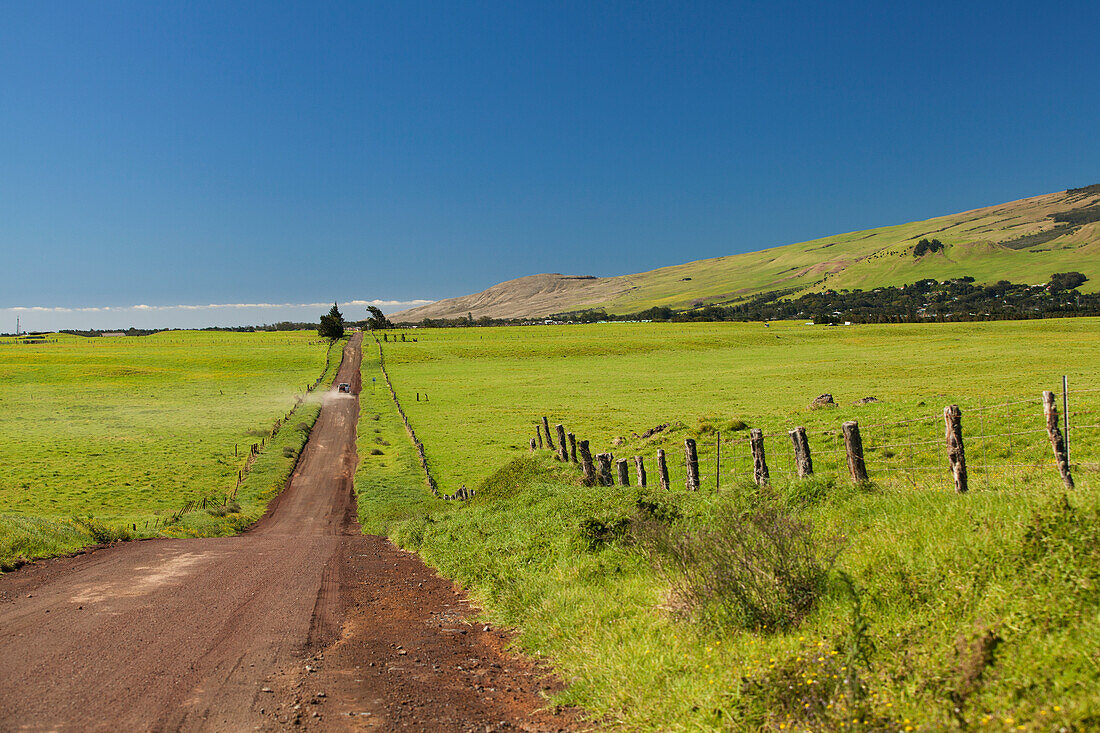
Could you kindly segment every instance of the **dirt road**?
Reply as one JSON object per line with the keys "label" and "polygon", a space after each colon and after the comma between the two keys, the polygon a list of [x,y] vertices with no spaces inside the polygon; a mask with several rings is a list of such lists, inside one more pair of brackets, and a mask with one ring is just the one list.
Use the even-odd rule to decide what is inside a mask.
{"label": "dirt road", "polygon": [[502,653],[503,635],[468,621],[463,597],[414,557],[381,538],[362,536],[356,517],[353,492],[361,333],[345,349],[337,381],[351,383],[353,395],[327,392],[320,416],[289,485],[249,533],[229,538],[130,542],[73,558],[40,562],[0,578],[0,730],[246,730],[297,727],[384,730],[554,730],[572,727],[572,717],[539,710],[547,703],[536,693],[548,683],[530,663]]}

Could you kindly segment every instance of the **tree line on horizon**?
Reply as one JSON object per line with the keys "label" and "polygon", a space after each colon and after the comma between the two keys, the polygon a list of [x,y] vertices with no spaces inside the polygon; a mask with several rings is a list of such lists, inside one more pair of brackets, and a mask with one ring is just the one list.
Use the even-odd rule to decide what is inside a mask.
{"label": "tree line on horizon", "polygon": [[475,319],[469,313],[465,318],[445,319],[425,318],[416,325],[423,327],[464,327],[502,325],[528,325],[552,322],[591,323],[609,321],[712,322],[729,321],[759,321],[803,319],[819,323],[880,323],[1005,320],[1076,316],[1100,316],[1100,293],[1080,293],[1077,289],[1089,279],[1081,272],[1054,273],[1046,285],[1027,285],[1002,280],[988,285],[978,284],[973,277],[966,276],[942,282],[928,278],[904,286],[887,286],[867,291],[856,289],[829,290],[792,297],[797,288],[765,292],[739,303],[723,304],[701,304],[681,309],[659,306],[628,314],[608,314],[604,309],[588,309],[535,318],[494,319],[485,316]]}

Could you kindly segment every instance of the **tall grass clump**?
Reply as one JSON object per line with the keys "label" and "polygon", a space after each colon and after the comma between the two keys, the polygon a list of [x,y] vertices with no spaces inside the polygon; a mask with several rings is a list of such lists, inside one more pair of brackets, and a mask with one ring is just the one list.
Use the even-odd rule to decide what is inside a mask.
{"label": "tall grass clump", "polygon": [[735,506],[722,507],[705,526],[689,529],[657,520],[636,521],[633,531],[637,543],[672,589],[674,605],[681,605],[690,616],[717,633],[732,628],[776,633],[794,628],[813,610],[826,587],[828,574],[839,552],[839,543],[816,539],[809,519],[800,519],[770,499],[747,511]]}

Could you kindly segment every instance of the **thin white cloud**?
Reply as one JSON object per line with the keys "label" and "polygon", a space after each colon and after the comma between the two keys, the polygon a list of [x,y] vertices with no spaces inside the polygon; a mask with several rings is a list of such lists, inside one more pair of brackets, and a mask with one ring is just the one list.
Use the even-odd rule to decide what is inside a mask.
{"label": "thin white cloud", "polygon": [[[144,304],[127,306],[70,307],[20,306],[0,308],[0,311],[23,312],[62,313],[106,312],[153,311],[169,312],[178,310],[191,311],[226,309],[271,309],[294,308],[314,308],[329,307],[329,302],[317,303],[244,303],[193,305],[184,304],[155,306]],[[386,300],[354,300],[341,302],[343,306],[412,307],[435,302],[431,300],[417,299],[408,301]]]}
{"label": "thin white cloud", "polygon": [[[62,329],[109,329],[130,327],[147,328],[192,328],[257,325],[281,321],[312,322],[331,306],[331,302],[311,303],[243,303],[158,305],[138,304],[127,306],[14,306],[0,309],[0,332],[14,331],[17,317],[23,330],[52,331]],[[356,299],[338,302],[348,320],[359,320],[367,316],[366,306],[375,306],[389,313],[433,302],[429,300],[417,299],[407,301],[375,299],[371,300]]]}

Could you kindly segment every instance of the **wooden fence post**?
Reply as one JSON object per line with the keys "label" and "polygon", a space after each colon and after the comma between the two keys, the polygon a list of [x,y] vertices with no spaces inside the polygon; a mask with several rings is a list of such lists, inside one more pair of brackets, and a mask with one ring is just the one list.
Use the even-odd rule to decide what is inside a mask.
{"label": "wooden fence post", "polygon": [[642,456],[635,456],[634,459],[638,487],[647,487],[647,477],[644,465],[644,460]]}
{"label": "wooden fence post", "polygon": [[662,490],[667,491],[670,489],[670,484],[668,475],[665,451],[662,449],[658,449],[657,454],[658,473],[659,485]]}
{"label": "wooden fence post", "polygon": [[697,491],[699,488],[699,477],[698,460],[695,440],[688,437],[685,441],[686,486],[687,491]]}
{"label": "wooden fence post", "polygon": [[617,459],[616,463],[618,482],[620,486],[630,486],[628,462],[627,458]]}
{"label": "wooden fence post", "polygon": [[720,491],[721,463],[721,435],[720,431],[716,431],[716,462],[715,485],[716,492]]}
{"label": "wooden fence post", "polygon": [[568,452],[566,435],[564,427],[562,424],[557,424],[555,428],[558,440],[558,459],[563,462],[568,462]]}
{"label": "wooden fence post", "polygon": [[530,441],[530,448],[531,452],[535,452],[536,450],[536,442],[535,438],[531,438]]}
{"label": "wooden fence post", "polygon": [[755,484],[762,486],[767,485],[770,478],[765,456],[764,436],[762,430],[757,428],[750,429],[750,446],[753,459],[754,474],[753,472]]}
{"label": "wooden fence post", "polygon": [[544,444],[541,430],[539,428],[537,424],[536,428],[536,432],[538,443],[539,450],[540,449],[544,448]]}
{"label": "wooden fence post", "polygon": [[579,442],[579,450],[583,474],[583,483],[587,486],[595,485],[596,481],[596,473],[589,447],[589,441],[583,440]]}
{"label": "wooden fence post", "polygon": [[813,474],[812,460],[805,427],[799,426],[789,432],[793,446],[797,471],[799,478],[805,478]]}
{"label": "wooden fence post", "polygon": [[1054,393],[1050,391],[1043,391],[1043,401],[1047,430],[1058,468],[1064,484],[1067,489],[1074,489],[1074,482],[1070,470],[1067,446],[1058,422],[1058,413]]}
{"label": "wooden fence post", "polygon": [[577,448],[575,434],[569,432],[568,436],[570,461],[575,464],[578,462],[577,455]]}
{"label": "wooden fence post", "polygon": [[556,448],[551,435],[547,417],[543,416],[542,419],[542,425],[546,435],[547,447],[552,450],[555,450]]}
{"label": "wooden fence post", "polygon": [[956,491],[964,494],[968,489],[967,473],[961,423],[961,411],[958,405],[950,405],[944,409],[945,427],[945,434],[949,463],[953,475]]}
{"label": "wooden fence post", "polygon": [[601,453],[596,456],[597,463],[599,464],[598,471],[598,483],[603,486],[613,486],[613,480],[611,468],[612,454],[608,453]]}
{"label": "wooden fence post", "polygon": [[847,462],[852,482],[861,483],[868,481],[868,477],[864,459],[863,446],[857,421],[849,421],[842,424],[842,429],[847,457]]}

